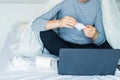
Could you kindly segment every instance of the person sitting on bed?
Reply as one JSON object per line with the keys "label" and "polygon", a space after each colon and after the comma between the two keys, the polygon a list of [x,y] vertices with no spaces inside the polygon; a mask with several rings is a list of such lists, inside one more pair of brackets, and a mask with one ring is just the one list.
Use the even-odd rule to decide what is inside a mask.
{"label": "person sitting on bed", "polygon": [[[92,49],[93,48],[101,49],[104,48],[109,49],[113,48],[108,44],[107,40],[106,42],[105,34],[102,22],[102,18],[101,5],[99,1],[100,0],[64,0],[64,1],[56,6],[51,10],[47,13],[40,16],[33,21],[32,27],[33,31],[39,31],[40,33],[40,37],[44,45],[48,51],[52,54],[59,56],[59,50],[62,48],[78,48],[83,49],[88,48]],[[85,25],[86,27],[82,30],[81,31],[77,30],[74,26],[78,23],[81,23]],[[57,29],[58,33],[58,34],[53,31],[53,29]]]}

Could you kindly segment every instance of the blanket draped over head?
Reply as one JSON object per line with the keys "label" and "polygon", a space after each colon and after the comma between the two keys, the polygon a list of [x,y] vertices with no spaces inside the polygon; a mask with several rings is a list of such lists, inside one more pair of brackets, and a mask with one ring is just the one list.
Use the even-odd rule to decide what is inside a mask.
{"label": "blanket draped over head", "polygon": [[[36,54],[40,54],[42,52],[43,46],[43,45],[40,39],[39,34],[38,32],[33,32],[31,26],[32,26],[32,22],[38,17],[46,13],[52,9],[58,4],[64,1],[65,0],[49,0],[46,4],[44,8],[40,11],[37,14],[28,24],[24,25],[25,26],[26,26],[20,37],[20,41],[18,45],[18,48],[14,51],[17,53],[21,55],[25,55],[30,56],[30,55],[32,56]],[[98,0],[101,1],[101,5],[103,16],[103,23],[104,27],[107,40],[111,46],[115,49],[120,49],[120,23],[119,24],[120,18],[120,11],[119,13],[118,8],[115,0]]]}

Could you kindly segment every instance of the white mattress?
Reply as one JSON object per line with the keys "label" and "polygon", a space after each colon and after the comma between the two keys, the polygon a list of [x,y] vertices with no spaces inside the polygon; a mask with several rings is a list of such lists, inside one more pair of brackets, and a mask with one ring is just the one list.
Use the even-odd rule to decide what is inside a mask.
{"label": "white mattress", "polygon": [[17,41],[15,37],[16,37],[14,32],[12,32],[8,34],[5,45],[4,46],[1,53],[0,54],[0,80],[120,80],[120,72],[118,69],[116,72],[115,76],[109,76],[111,75],[105,76],[70,76],[70,75],[68,76],[58,75],[57,71],[53,69],[42,69],[34,67],[31,68],[27,70],[21,70],[17,71],[19,70],[13,71],[8,69],[9,62],[12,60],[15,55],[13,53],[15,52],[12,52],[11,47],[12,44],[16,43],[16,41]]}

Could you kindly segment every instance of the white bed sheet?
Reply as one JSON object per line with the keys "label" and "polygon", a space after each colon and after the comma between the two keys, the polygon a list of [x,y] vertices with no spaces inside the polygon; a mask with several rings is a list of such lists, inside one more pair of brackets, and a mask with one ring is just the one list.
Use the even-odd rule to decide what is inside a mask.
{"label": "white bed sheet", "polygon": [[12,32],[8,34],[6,41],[6,43],[3,48],[1,53],[0,54],[0,80],[120,80],[120,72],[118,69],[116,72],[115,76],[109,76],[111,75],[105,76],[73,76],[69,75],[69,76],[58,75],[57,71],[52,69],[42,69],[34,67],[33,67],[30,69],[26,70],[12,71],[8,69],[9,62],[13,59],[15,55],[13,51],[12,53],[11,47],[11,44],[13,44],[17,42],[17,39],[15,38],[16,36],[14,32]]}
{"label": "white bed sheet", "polygon": [[56,72],[48,70],[47,71],[43,70],[45,71],[36,69],[34,70],[20,71],[8,72],[0,73],[0,80],[120,80],[120,72],[117,71],[115,76],[107,75],[109,76],[74,76],[68,75],[70,76],[66,75],[63,76],[62,74],[62,76],[57,74]]}
{"label": "white bed sheet", "polygon": [[[17,43],[19,42],[19,38],[18,40],[16,32],[12,31],[7,35],[7,37],[5,43],[0,53],[0,71],[4,71],[9,70],[8,68],[9,64],[13,61],[14,58],[15,60],[15,56],[16,57],[20,58],[19,57],[22,59],[20,60],[24,62],[24,58],[26,58],[26,59],[31,61],[28,62],[33,62],[30,60],[35,59],[37,57],[42,56],[52,58],[57,59],[59,58],[55,56],[50,54],[47,50],[44,50],[43,55],[41,52],[39,56],[39,54],[35,56],[31,57],[25,56],[21,57],[20,55],[15,53],[13,49],[17,48]],[[17,60],[21,61],[18,59],[17,59]],[[17,63],[16,61],[15,63]]]}

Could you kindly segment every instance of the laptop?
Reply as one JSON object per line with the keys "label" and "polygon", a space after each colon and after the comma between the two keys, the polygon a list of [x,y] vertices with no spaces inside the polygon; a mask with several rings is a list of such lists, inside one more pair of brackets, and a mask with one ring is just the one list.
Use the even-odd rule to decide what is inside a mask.
{"label": "laptop", "polygon": [[116,70],[119,58],[118,52],[120,51],[112,49],[61,49],[60,52],[60,57],[58,65],[58,73],[61,75],[82,75],[86,76],[93,75],[114,75]]}

